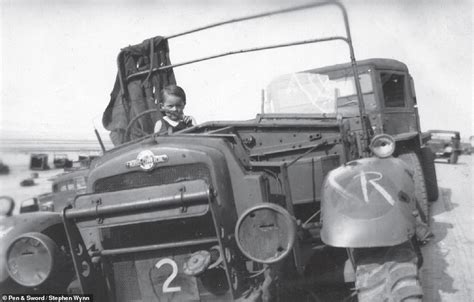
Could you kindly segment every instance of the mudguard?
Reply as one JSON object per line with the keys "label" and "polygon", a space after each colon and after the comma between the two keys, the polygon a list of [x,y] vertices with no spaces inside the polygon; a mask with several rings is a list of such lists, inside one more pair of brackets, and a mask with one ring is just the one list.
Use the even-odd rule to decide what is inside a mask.
{"label": "mudguard", "polygon": [[41,232],[54,225],[58,224],[62,224],[61,214],[54,212],[35,212],[31,213],[28,213],[7,217],[0,220],[0,292],[3,287],[4,283],[8,281],[9,277],[6,266],[6,252],[11,242],[20,235],[30,232]]}
{"label": "mudguard", "polygon": [[327,176],[323,186],[321,211],[323,224],[321,235],[322,241],[328,245],[336,247],[354,248],[388,246],[396,245],[406,241],[413,236],[415,229],[415,218],[414,213],[416,209],[415,191],[412,171],[401,159],[391,158],[366,158],[350,162],[343,166],[331,171]]}

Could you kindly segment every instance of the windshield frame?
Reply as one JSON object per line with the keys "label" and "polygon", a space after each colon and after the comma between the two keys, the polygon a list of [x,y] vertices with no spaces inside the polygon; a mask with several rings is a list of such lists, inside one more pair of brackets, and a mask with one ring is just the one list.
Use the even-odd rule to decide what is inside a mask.
{"label": "windshield frame", "polygon": [[[341,114],[344,116],[357,116],[359,103],[357,99],[357,92],[355,86],[355,78],[350,71],[341,69],[328,70],[321,72],[317,69],[314,70],[304,71],[282,75],[274,78],[266,87],[262,107],[262,114],[274,114],[301,115],[306,114],[324,116]],[[370,112],[376,112],[379,107],[376,100],[376,85],[370,68],[359,68],[358,76],[360,83],[364,83],[361,87],[366,111],[368,103],[371,109]],[[326,99],[334,104],[333,108],[328,107],[324,101]],[[372,94],[372,101],[370,104],[364,97]],[[345,110],[339,110],[343,108],[349,108],[356,109],[357,113]],[[334,94],[328,93],[332,88],[337,89]],[[344,105],[340,105],[343,100],[351,101]],[[345,88],[349,89],[349,93],[345,94]],[[354,103],[356,105],[345,106],[350,103]],[[298,111],[297,107],[306,108]],[[323,109],[334,109],[330,111],[326,111]]]}

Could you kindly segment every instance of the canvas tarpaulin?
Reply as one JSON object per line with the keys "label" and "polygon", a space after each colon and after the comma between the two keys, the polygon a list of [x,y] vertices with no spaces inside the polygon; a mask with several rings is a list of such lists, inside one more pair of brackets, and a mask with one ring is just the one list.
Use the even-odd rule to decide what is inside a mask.
{"label": "canvas tarpaulin", "polygon": [[[167,85],[176,83],[172,68],[160,71],[151,72],[151,69],[171,64],[169,57],[169,49],[167,40],[162,37],[156,37],[144,41],[140,44],[127,47],[121,50],[117,60],[118,71],[113,89],[110,95],[110,100],[106,109],[103,114],[102,122],[105,129],[109,130],[111,139],[114,145],[119,145],[142,136],[153,133],[154,125],[157,120],[161,118],[161,113],[157,110],[148,114],[144,115],[136,120],[128,131],[126,130],[132,120],[142,113],[154,109],[158,109],[158,104],[161,103],[160,94],[161,89]],[[134,77],[138,72],[140,75]]]}

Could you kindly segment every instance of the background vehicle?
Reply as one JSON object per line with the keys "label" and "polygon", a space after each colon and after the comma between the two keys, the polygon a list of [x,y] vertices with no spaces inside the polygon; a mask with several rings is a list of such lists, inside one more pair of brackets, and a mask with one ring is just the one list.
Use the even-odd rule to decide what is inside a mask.
{"label": "background vehicle", "polygon": [[[428,137],[421,132],[413,79],[409,73],[407,66],[403,63],[392,59],[370,59],[356,62],[361,84],[367,118],[370,122],[371,130],[375,134],[389,133],[396,141],[395,156],[399,157],[415,169],[415,182],[424,182],[426,186],[418,185],[417,197],[423,205],[424,211],[427,216],[428,208],[427,200],[435,202],[438,198],[438,190],[433,152],[426,145]],[[337,100],[338,113],[348,116],[356,116],[359,112],[354,79],[351,75],[352,63],[347,63],[305,71],[304,73],[328,75],[329,80],[337,82],[340,90]],[[287,79],[286,85],[290,85],[294,77],[288,75],[283,77]],[[279,85],[283,84],[280,79]]]}
{"label": "background vehicle", "polygon": [[50,168],[48,164],[48,155],[43,153],[38,153],[40,154],[31,154],[30,159],[30,169],[33,170],[49,170]]}
{"label": "background vehicle", "polygon": [[21,202],[20,208],[19,212],[20,214],[25,213],[40,211],[49,211],[50,209],[50,204],[52,204],[52,197],[53,199],[52,193],[46,193],[38,195],[38,196],[27,199]]}
{"label": "background vehicle", "polygon": [[52,189],[52,203],[49,207],[51,211],[62,211],[63,208],[74,201],[74,198],[78,195],[85,193],[86,189],[87,176],[89,172],[89,169],[77,169],[79,170],[63,173],[59,175],[53,180]]}
{"label": "background vehicle", "polygon": [[461,144],[462,154],[469,155],[473,154],[472,153],[472,149],[473,149],[470,143],[465,143],[461,142]]}
{"label": "background vehicle", "polygon": [[54,154],[54,156],[53,163],[55,168],[68,168],[72,167],[72,161],[68,159],[67,154]]}
{"label": "background vehicle", "polygon": [[474,152],[474,136],[470,136],[468,141],[463,143],[464,142],[461,142],[461,146],[463,154],[470,155]]}
{"label": "background vehicle", "polygon": [[[362,71],[355,60],[345,10],[339,3],[320,3],[238,19],[243,20],[321,5],[336,5],[343,12],[347,36],[312,40],[312,43],[338,39],[348,43],[351,57],[351,68],[338,67],[283,76],[271,84],[265,104],[272,110],[247,121],[209,122],[163,137],[147,135],[160,113],[153,106],[155,100],[160,101],[157,92],[164,85],[175,82],[166,39],[159,37],[123,49],[119,55],[118,78],[104,120],[121,146],[110,151],[93,163],[88,177],[86,193],[75,198],[73,207],[67,207],[63,213],[65,236],[37,233],[12,236],[5,251],[10,278],[27,288],[68,288],[70,292],[94,293],[99,301],[212,300],[262,301],[300,300],[313,296],[328,284],[355,283],[359,301],[421,301],[422,294],[418,272],[421,259],[415,235],[417,214],[427,221],[426,191],[423,170],[416,152],[422,148],[416,120],[408,130],[386,123],[383,114],[389,114],[380,100],[382,94],[369,91],[362,83],[372,83],[373,91],[382,91],[379,72],[387,65],[401,67],[397,62],[370,60],[365,62],[376,70],[367,76],[354,76]],[[72,258],[77,278],[59,282],[56,267],[45,269],[38,278],[29,278],[30,267],[22,263],[21,242],[26,240],[58,253],[58,258]],[[395,151],[395,140],[384,132],[389,128],[401,143]],[[38,252],[35,259],[68,265],[51,257],[43,259]],[[371,97],[378,115],[368,109]],[[22,270],[12,270],[12,262],[21,266]],[[330,73],[347,75],[342,78]],[[65,248],[63,237],[69,242]],[[390,157],[396,152],[399,158]],[[350,104],[354,98],[357,106]]]}
{"label": "background vehicle", "polygon": [[10,170],[9,166],[5,164],[0,160],[0,175],[5,175],[10,173]]}
{"label": "background vehicle", "polygon": [[457,164],[458,158],[462,151],[460,143],[460,132],[456,131],[440,130],[429,130],[428,132],[432,135],[428,145],[437,158],[447,159],[448,163]]}
{"label": "background vehicle", "polygon": [[90,169],[80,169],[57,175],[56,177],[52,179],[52,192],[45,193],[23,201],[20,208],[20,213],[24,213],[40,211],[52,211],[61,212],[65,206],[73,202],[74,199],[77,195],[85,193],[87,179],[87,175]]}

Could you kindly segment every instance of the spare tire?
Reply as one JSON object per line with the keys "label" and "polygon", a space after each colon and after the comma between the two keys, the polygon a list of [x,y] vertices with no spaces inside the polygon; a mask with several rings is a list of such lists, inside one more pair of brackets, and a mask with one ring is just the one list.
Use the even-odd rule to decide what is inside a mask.
{"label": "spare tire", "polygon": [[425,182],[424,175],[420,161],[417,155],[413,151],[408,153],[403,153],[398,156],[398,158],[403,160],[407,165],[413,169],[414,174],[413,176],[415,188],[415,195],[417,203],[417,207],[420,213],[421,220],[429,225],[430,221],[429,216],[429,206],[427,197],[426,186]]}
{"label": "spare tire", "polygon": [[425,179],[426,188],[428,201],[432,202],[437,200],[439,196],[439,192],[438,188],[436,170],[434,160],[435,156],[429,147],[423,147],[420,151],[420,159]]}

